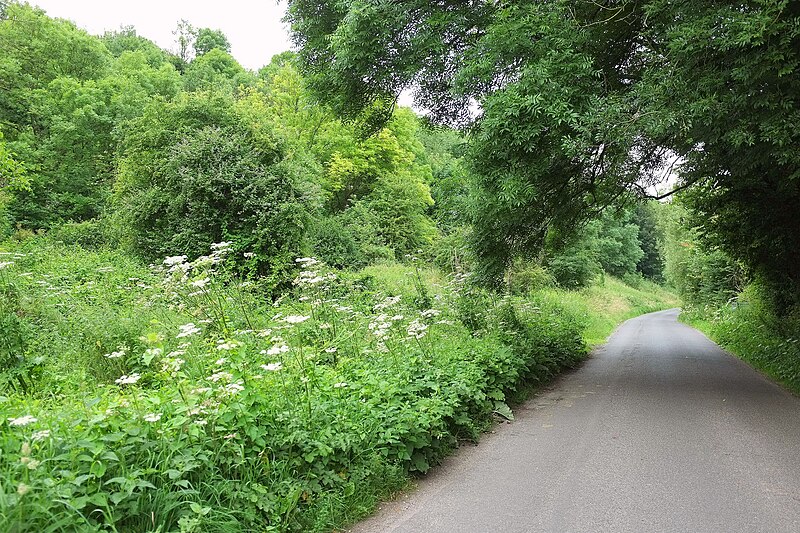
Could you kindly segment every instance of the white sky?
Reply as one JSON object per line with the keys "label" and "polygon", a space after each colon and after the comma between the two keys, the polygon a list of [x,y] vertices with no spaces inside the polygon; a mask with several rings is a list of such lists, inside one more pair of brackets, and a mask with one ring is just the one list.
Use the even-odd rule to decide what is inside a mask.
{"label": "white sky", "polygon": [[203,27],[220,30],[226,35],[231,45],[231,54],[246,68],[255,70],[270,62],[272,56],[292,48],[287,25],[281,22],[286,8],[285,2],[276,0],[226,0],[222,1],[192,0],[27,0],[32,4],[42,8],[52,17],[69,19],[92,34],[101,34],[108,30],[117,30],[124,25],[134,25],[138,34],[152,40],[161,47],[170,50],[176,50],[174,31],[179,20],[185,19],[196,28]]}

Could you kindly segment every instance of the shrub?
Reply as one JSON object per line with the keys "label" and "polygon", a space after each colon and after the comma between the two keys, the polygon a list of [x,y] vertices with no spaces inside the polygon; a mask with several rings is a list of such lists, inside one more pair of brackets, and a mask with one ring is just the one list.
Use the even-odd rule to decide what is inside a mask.
{"label": "shrub", "polygon": [[69,245],[79,245],[88,249],[95,249],[100,247],[106,243],[106,237],[100,221],[94,219],[81,222],[69,222],[53,228],[48,234],[53,240]]}
{"label": "shrub", "polygon": [[550,272],[559,286],[566,289],[578,289],[588,286],[593,279],[600,273],[600,267],[589,250],[580,250],[573,253],[564,253],[556,256],[548,261],[547,267]]}
{"label": "shrub", "polygon": [[135,251],[149,259],[181,254],[194,258],[206,252],[212,243],[230,240],[239,269],[249,274],[266,277],[272,286],[284,285],[292,275],[292,259],[301,255],[308,217],[293,179],[297,172],[277,141],[270,145],[262,130],[257,140],[248,125],[236,115],[229,100],[222,96],[200,93],[183,97],[174,103],[155,102],[132,126],[126,140],[117,189],[117,223]]}
{"label": "shrub", "polygon": [[310,237],[314,254],[328,264],[338,268],[357,268],[366,265],[366,258],[350,229],[343,225],[338,217],[329,217],[318,220],[313,227]]}
{"label": "shrub", "polygon": [[535,290],[551,287],[555,285],[555,280],[553,276],[540,265],[534,262],[517,259],[512,264],[506,272],[506,284],[510,293],[516,295],[523,295]]}

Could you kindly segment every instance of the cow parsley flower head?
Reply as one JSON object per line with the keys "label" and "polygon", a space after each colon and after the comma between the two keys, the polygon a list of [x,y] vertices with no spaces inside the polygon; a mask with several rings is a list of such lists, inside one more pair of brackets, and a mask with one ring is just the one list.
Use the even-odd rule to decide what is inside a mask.
{"label": "cow parsley flower head", "polygon": [[219,339],[217,343],[216,349],[222,351],[228,351],[233,350],[241,346],[243,344],[236,340],[229,340]]}
{"label": "cow parsley flower head", "polygon": [[104,355],[105,358],[112,359],[117,359],[122,357],[126,355],[128,348],[127,346],[119,346],[116,351],[112,351],[112,352]]}
{"label": "cow parsley flower head", "polygon": [[266,354],[271,356],[278,355],[285,353],[289,351],[289,347],[284,344],[280,344],[282,345],[276,345],[272,347],[266,351]]}
{"label": "cow parsley flower head", "polygon": [[21,417],[15,418],[8,418],[8,422],[10,426],[25,426],[31,423],[35,423],[38,419],[30,415],[26,415]]}
{"label": "cow parsley flower head", "polygon": [[261,365],[261,368],[267,371],[273,372],[281,370],[283,366],[281,362],[277,362],[273,363],[265,364]]}
{"label": "cow parsley flower head", "polygon": [[400,295],[396,296],[386,297],[383,301],[375,305],[374,308],[375,311],[379,311],[384,310],[397,304],[401,300],[401,296]]}
{"label": "cow parsley flower head", "polygon": [[218,243],[212,243],[210,247],[214,251],[228,251],[232,245],[234,243],[231,241],[222,241]]}
{"label": "cow parsley flower head", "polygon": [[176,336],[176,338],[182,338],[190,336],[201,332],[201,329],[191,322],[183,325],[179,325],[179,332]]}
{"label": "cow parsley flower head", "polygon": [[230,395],[234,395],[244,390],[243,385],[239,382],[231,383],[226,385],[223,390],[226,394]]}
{"label": "cow parsley flower head", "polygon": [[134,384],[140,380],[141,376],[139,373],[133,373],[129,375],[124,375],[119,378],[114,382],[120,385]]}
{"label": "cow parsley flower head", "polygon": [[218,372],[211,375],[208,379],[213,382],[224,381],[228,381],[228,382],[232,381],[233,377],[231,373],[222,371],[224,372]]}
{"label": "cow parsley flower head", "polygon": [[296,324],[301,323],[309,319],[311,316],[299,315],[290,315],[283,318],[282,321],[291,324]]}
{"label": "cow parsley flower head", "polygon": [[201,288],[205,288],[207,284],[211,282],[210,278],[206,277],[207,278],[204,278],[192,281],[190,284],[192,287]]}
{"label": "cow parsley flower head", "polygon": [[162,418],[162,413],[150,413],[143,416],[143,419],[147,422],[153,423],[158,421]]}
{"label": "cow parsley flower head", "polygon": [[420,339],[424,337],[427,332],[428,326],[422,323],[417,320],[414,320],[408,325],[407,330],[408,336],[413,338]]}
{"label": "cow parsley flower head", "polygon": [[51,436],[51,431],[49,430],[42,430],[40,431],[34,432],[31,437],[31,440],[36,441],[38,441],[43,440]]}
{"label": "cow parsley flower head", "polygon": [[187,256],[185,255],[181,255],[177,256],[171,256],[164,259],[163,264],[170,267],[173,266],[185,263]]}

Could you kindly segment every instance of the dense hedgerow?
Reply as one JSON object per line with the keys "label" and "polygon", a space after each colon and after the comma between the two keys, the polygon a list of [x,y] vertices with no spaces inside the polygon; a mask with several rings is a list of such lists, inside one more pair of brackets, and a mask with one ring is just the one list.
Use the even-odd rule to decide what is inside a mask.
{"label": "dense hedgerow", "polygon": [[[430,275],[417,268],[372,266],[356,274],[339,273],[310,258],[300,258],[293,293],[274,305],[260,297],[260,288],[230,275],[226,266],[236,253],[228,243],[218,243],[212,252],[190,263],[184,256],[169,257],[153,272],[115,252],[92,252],[36,239],[4,255],[0,291],[17,297],[4,299],[0,327],[18,334],[2,346],[4,391],[0,399],[0,520],[4,531],[116,530],[121,531],[323,531],[352,520],[370,510],[377,499],[404,485],[409,473],[426,471],[464,438],[475,439],[496,412],[510,416],[506,401],[520,387],[544,381],[586,354],[575,319],[549,304],[461,290],[458,280],[430,282]],[[466,327],[461,318],[480,315],[478,327]]]}

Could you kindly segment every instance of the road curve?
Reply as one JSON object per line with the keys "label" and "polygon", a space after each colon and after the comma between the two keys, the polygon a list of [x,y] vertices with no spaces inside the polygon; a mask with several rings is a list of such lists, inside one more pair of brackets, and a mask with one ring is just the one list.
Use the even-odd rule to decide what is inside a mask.
{"label": "road curve", "polygon": [[552,387],[516,410],[517,420],[484,437],[477,447],[465,447],[419,483],[418,489],[384,505],[376,515],[352,528],[352,533],[589,532],[731,532],[800,533],[800,400],[725,352],[699,332],[677,321],[678,309],[645,315],[625,322],[582,368],[561,378]]}

